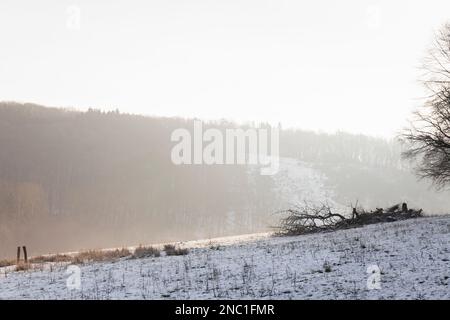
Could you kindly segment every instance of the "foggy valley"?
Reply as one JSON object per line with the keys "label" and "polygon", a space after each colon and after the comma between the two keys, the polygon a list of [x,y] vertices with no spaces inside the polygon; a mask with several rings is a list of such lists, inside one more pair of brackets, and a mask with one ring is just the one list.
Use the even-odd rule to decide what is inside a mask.
{"label": "foggy valley", "polygon": [[[16,244],[27,244],[32,255],[96,248],[128,246],[141,244],[200,239],[267,231],[272,231],[280,216],[275,213],[306,201],[315,203],[330,202],[341,212],[351,212],[351,204],[357,203],[367,208],[384,207],[400,201],[409,203],[413,207],[426,208],[427,214],[443,214],[450,204],[449,192],[436,192],[427,181],[418,182],[411,170],[411,163],[401,159],[401,146],[397,141],[345,133],[324,134],[292,129],[280,130],[280,171],[274,176],[263,176],[254,165],[174,165],[170,159],[171,150],[175,143],[170,141],[170,133],[177,128],[193,129],[193,119],[148,117],[95,110],[84,112],[44,107],[39,105],[2,102],[0,106],[0,198],[2,238],[0,252],[3,259],[13,256]],[[224,120],[204,124],[224,129],[238,126]]]}

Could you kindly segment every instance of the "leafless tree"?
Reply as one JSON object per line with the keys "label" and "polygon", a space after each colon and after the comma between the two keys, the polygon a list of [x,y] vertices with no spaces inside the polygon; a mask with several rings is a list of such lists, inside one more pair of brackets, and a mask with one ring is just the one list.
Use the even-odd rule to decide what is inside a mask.
{"label": "leafless tree", "polygon": [[422,178],[430,178],[438,189],[443,188],[450,184],[450,23],[448,23],[437,33],[433,45],[424,61],[424,78],[423,82],[429,94],[423,107],[414,113],[414,119],[411,123],[411,127],[405,130],[402,136],[403,140],[407,145],[407,149],[403,152],[403,156],[408,159],[417,160],[416,172]]}
{"label": "leafless tree", "polygon": [[364,208],[352,205],[352,214],[342,214],[336,213],[332,207],[326,203],[318,204],[314,203],[310,204],[305,200],[304,205],[298,205],[291,209],[279,212],[283,215],[278,226],[278,235],[285,235],[289,236],[332,231],[358,227],[377,223],[398,221],[408,219],[418,218],[423,216],[422,209],[409,209],[406,203],[397,204],[385,209],[381,208],[377,208],[368,212]]}
{"label": "leafless tree", "polygon": [[294,235],[311,233],[334,230],[339,224],[341,222],[347,220],[344,216],[340,214],[332,212],[332,208],[327,204],[311,205],[306,201],[303,206],[297,206],[293,209],[280,212],[287,215],[281,219],[279,228],[280,234],[289,235]]}

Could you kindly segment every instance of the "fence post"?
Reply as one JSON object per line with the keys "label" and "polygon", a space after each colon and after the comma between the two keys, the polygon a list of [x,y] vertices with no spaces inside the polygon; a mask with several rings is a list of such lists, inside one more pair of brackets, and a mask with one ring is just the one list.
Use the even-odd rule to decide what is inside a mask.
{"label": "fence post", "polygon": [[28,259],[26,246],[21,247],[23,248],[24,256],[25,263],[28,263]]}
{"label": "fence post", "polygon": [[21,249],[19,245],[17,248],[17,264],[21,263],[20,262],[20,251]]}

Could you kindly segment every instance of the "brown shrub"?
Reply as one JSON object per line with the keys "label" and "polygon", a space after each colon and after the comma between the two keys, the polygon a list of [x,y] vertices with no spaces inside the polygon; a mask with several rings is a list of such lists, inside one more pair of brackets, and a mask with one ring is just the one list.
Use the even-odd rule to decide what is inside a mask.
{"label": "brown shrub", "polygon": [[30,269],[31,268],[31,264],[29,263],[20,262],[20,263],[16,265],[15,270],[16,271],[25,271]]}
{"label": "brown shrub", "polygon": [[125,257],[132,255],[129,250],[125,248],[120,249],[112,250],[90,250],[81,252],[76,255],[72,258],[72,263],[77,264],[81,264],[87,262],[93,262],[110,261],[119,259]]}
{"label": "brown shrub", "polygon": [[132,257],[135,258],[140,258],[155,257],[159,257],[160,255],[160,250],[151,246],[146,247],[140,245],[140,246],[136,248]]}
{"label": "brown shrub", "polygon": [[0,260],[0,268],[3,267],[5,267],[15,265],[15,261],[11,260],[9,260],[3,259],[5,260]]}
{"label": "brown shrub", "polygon": [[165,251],[167,256],[172,256],[187,255],[189,252],[190,251],[186,248],[177,248],[173,245],[169,244],[164,246],[164,251]]}
{"label": "brown shrub", "polygon": [[33,257],[29,260],[32,263],[40,263],[59,262],[71,262],[73,259],[73,257],[69,255],[63,254],[57,254],[53,255],[44,255]]}

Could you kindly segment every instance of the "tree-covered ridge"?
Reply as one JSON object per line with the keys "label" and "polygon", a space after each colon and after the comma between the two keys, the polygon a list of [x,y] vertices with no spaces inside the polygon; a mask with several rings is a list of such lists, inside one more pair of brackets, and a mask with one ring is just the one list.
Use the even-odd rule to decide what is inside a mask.
{"label": "tree-covered ridge", "polygon": [[[171,132],[178,128],[192,129],[193,119],[151,117],[93,110],[85,112],[43,107],[38,105],[3,102],[0,106],[0,255],[10,254],[17,244],[27,243],[32,253],[166,241],[203,238],[268,230],[273,211],[286,208],[286,203],[282,202],[272,177],[259,175],[257,171],[241,165],[174,165],[169,157],[174,143],[170,141]],[[326,134],[295,130],[282,130],[280,136],[280,152],[282,157],[295,158],[324,176],[328,186],[335,191],[336,200],[344,205],[357,200],[369,206],[385,205],[392,201],[418,200],[418,206],[438,211],[449,202],[450,197],[428,192],[426,184],[417,184],[406,163],[401,162],[399,145],[393,141],[344,133]],[[226,120],[206,122],[203,126],[224,129],[239,126]]]}

